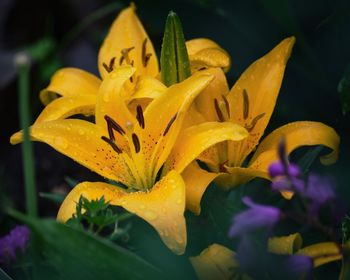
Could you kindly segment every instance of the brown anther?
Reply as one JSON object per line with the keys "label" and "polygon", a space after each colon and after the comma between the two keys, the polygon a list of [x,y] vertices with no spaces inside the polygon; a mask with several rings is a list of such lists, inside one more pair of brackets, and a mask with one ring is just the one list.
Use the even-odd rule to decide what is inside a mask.
{"label": "brown anther", "polygon": [[225,173],[227,173],[227,170],[225,166],[227,164],[228,160],[225,161],[219,164],[219,171]]}
{"label": "brown anther", "polygon": [[109,66],[110,71],[113,71],[116,57],[112,57],[110,61]]}
{"label": "brown anther", "polygon": [[246,119],[248,118],[249,112],[249,97],[247,92],[244,88],[243,93],[243,118]]}
{"label": "brown anther", "polygon": [[108,74],[109,73],[111,72],[109,68],[106,64],[107,63],[102,63],[102,65]]}
{"label": "brown anther", "polygon": [[134,132],[132,135],[132,139],[134,146],[136,154],[137,153],[140,151],[140,142],[138,137]]}
{"label": "brown anther", "polygon": [[131,65],[131,62],[129,56],[129,52],[135,48],[136,47],[132,47],[128,48],[125,48],[121,50],[121,57],[119,61],[119,65],[120,65],[123,63],[124,59],[128,65]]}
{"label": "brown anther", "polygon": [[230,108],[229,103],[225,95],[222,95],[222,97],[224,101],[227,113],[229,118],[230,118]]}
{"label": "brown anther", "polygon": [[224,118],[221,110],[219,106],[218,101],[215,97],[214,100],[214,105],[216,113],[220,122],[223,122],[224,120]]}
{"label": "brown anther", "polygon": [[144,129],[145,128],[145,124],[144,119],[143,110],[141,105],[137,105],[136,112],[137,110],[137,113],[136,118],[138,122],[140,127]]}
{"label": "brown anther", "polygon": [[202,67],[198,69],[198,71],[202,71],[208,69],[206,67]]}
{"label": "brown anther", "polygon": [[163,136],[165,136],[169,131],[177,116],[177,112],[170,120],[164,131]]}
{"label": "brown anther", "polygon": [[262,113],[258,115],[252,120],[252,122],[250,124],[245,126],[245,128],[249,131],[247,132],[251,132],[254,128],[256,124],[265,114],[266,113]]}
{"label": "brown anther", "polygon": [[101,136],[101,139],[110,145],[113,149],[115,151],[119,154],[123,153],[122,152],[122,151],[117,145],[114,141],[104,136]]}
{"label": "brown anther", "polygon": [[105,115],[104,118],[105,119],[107,123],[108,131],[110,138],[110,139],[114,140],[115,139],[114,137],[113,130],[117,131],[120,135],[121,135],[125,134],[125,130],[114,120],[109,116],[107,115]]}
{"label": "brown anther", "polygon": [[142,63],[144,67],[147,67],[148,62],[150,58],[153,55],[150,53],[146,53],[146,50],[147,38],[145,38],[142,44],[142,53],[141,55]]}

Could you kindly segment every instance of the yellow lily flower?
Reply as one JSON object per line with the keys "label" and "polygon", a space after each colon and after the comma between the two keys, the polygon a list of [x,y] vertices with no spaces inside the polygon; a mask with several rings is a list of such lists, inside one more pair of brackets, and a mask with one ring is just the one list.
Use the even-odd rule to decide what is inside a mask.
{"label": "yellow lily flower", "polygon": [[[249,136],[241,142],[229,142],[221,143],[205,151],[198,159],[205,163],[211,172],[204,171],[194,162],[184,173],[184,180],[188,186],[187,193],[191,210],[198,215],[200,211],[200,200],[209,182],[215,179],[219,185],[226,190],[247,182],[256,177],[270,179],[268,173],[268,165],[277,160],[277,147],[282,135],[286,138],[288,155],[300,146],[323,145],[333,150],[331,153],[320,158],[323,164],[331,164],[337,160],[339,141],[339,136],[332,128],[320,122],[306,121],[298,121],[282,126],[271,133],[259,144],[260,140],[271,117],[281,85],[286,64],[295,41],[294,36],[284,40],[267,54],[249,66],[230,90],[223,72],[219,67],[209,70],[215,77],[214,81],[198,96],[187,122],[191,124],[207,121],[228,121],[245,127],[249,132]],[[255,152],[245,167],[245,162],[247,158],[254,150]],[[195,183],[192,177],[194,173],[198,179]]]}
{"label": "yellow lily flower", "polygon": [[[124,94],[125,85],[136,72],[135,68],[126,66],[117,68],[104,77],[96,96],[95,123],[77,119],[66,119],[47,121],[34,124],[29,131],[33,140],[47,143],[55,149],[106,178],[123,184],[126,188],[100,182],[84,182],[76,186],[68,195],[61,206],[57,218],[61,221],[67,221],[75,212],[76,203],[81,195],[91,200],[99,198],[103,195],[110,204],[120,206],[144,219],[154,227],[166,245],[175,253],[182,254],[186,246],[186,229],[184,216],[185,204],[185,184],[180,174],[190,162],[194,160],[201,152],[210,146],[226,140],[241,140],[247,136],[247,132],[243,127],[230,123],[209,122],[185,129],[182,133],[186,138],[178,137],[186,112],[194,99],[210,82],[214,76],[206,73],[197,73],[184,81],[170,87],[161,95],[153,100],[143,112],[142,106],[136,106],[136,117],[129,109],[121,95]],[[156,182],[157,175],[169,156],[176,167],[163,173],[160,180]],[[18,132],[12,136],[10,140],[13,145],[22,141],[22,133]]]}
{"label": "yellow lily flower", "polygon": [[[129,89],[124,94],[123,98],[129,103],[136,99],[143,99],[147,105],[150,100],[165,92],[166,88],[157,78],[159,74],[158,60],[153,45],[135,12],[135,5],[132,4],[121,12],[113,23],[99,51],[98,58],[98,66],[100,74],[103,80],[114,69],[121,66],[130,65],[137,69],[126,85]],[[97,77],[85,71],[75,68],[64,68],[59,70],[54,74],[48,87],[41,91],[40,98],[43,104],[47,106],[37,120],[36,123],[69,117],[76,114],[93,115],[96,101],[96,94],[98,93],[101,80]],[[190,59],[193,72],[199,68],[208,67],[221,67],[227,70],[230,65],[230,58],[222,48],[212,41],[208,39],[203,38],[191,40],[187,42],[187,48],[190,55]],[[140,100],[136,103],[140,104]]]}

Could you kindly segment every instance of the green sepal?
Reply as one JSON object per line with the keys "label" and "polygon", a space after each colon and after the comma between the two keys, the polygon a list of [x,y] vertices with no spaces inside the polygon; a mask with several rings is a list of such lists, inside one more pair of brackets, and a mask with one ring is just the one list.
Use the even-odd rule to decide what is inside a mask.
{"label": "green sepal", "polygon": [[166,86],[170,86],[174,84],[178,83],[186,79],[191,75],[190,64],[185,42],[182,26],[179,18],[175,12],[169,12],[166,22],[161,52],[161,57],[160,61],[161,65],[161,77],[162,81]]}

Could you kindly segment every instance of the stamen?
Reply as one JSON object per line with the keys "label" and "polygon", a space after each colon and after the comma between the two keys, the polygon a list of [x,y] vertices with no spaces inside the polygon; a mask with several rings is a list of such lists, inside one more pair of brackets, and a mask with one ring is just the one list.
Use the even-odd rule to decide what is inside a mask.
{"label": "stamen", "polygon": [[140,151],[140,142],[138,137],[134,132],[132,135],[132,139],[134,146],[136,154],[137,153]]}
{"label": "stamen", "polygon": [[[107,115],[105,115],[104,118],[106,120],[108,128],[108,132],[110,133],[110,128],[111,130],[113,129],[119,133],[121,135],[125,134],[125,130],[114,120],[109,116]],[[113,139],[110,134],[110,138],[114,140],[114,137],[113,132],[112,130]]]}
{"label": "stamen", "polygon": [[136,47],[131,47],[129,48],[125,48],[121,50],[121,55],[122,55],[119,61],[119,65],[120,65],[123,63],[124,59],[128,65],[131,65],[131,62],[129,56],[129,52],[135,48]]}
{"label": "stamen", "polygon": [[171,119],[168,124],[165,130],[164,131],[163,136],[165,136],[169,131],[177,116],[177,112]]}
{"label": "stamen", "polygon": [[227,113],[229,118],[230,118],[230,108],[229,103],[225,95],[222,95],[223,100],[224,100]]}
{"label": "stamen", "polygon": [[150,58],[153,55],[150,53],[146,53],[146,50],[147,38],[145,38],[142,45],[142,63],[144,67],[147,67],[148,62]]}
{"label": "stamen", "polygon": [[252,120],[251,124],[247,125],[246,128],[249,131],[247,132],[251,132],[254,128],[256,124],[265,114],[266,113],[262,113],[258,115]]}
{"label": "stamen", "polygon": [[114,141],[104,136],[101,136],[101,139],[109,144],[113,149],[115,151],[119,154],[123,153],[122,152],[122,150],[117,146],[115,142],[112,142]]}
{"label": "stamen", "polygon": [[243,118],[246,119],[248,118],[249,112],[249,99],[247,91],[244,88],[243,93]]}
{"label": "stamen", "polygon": [[143,130],[145,128],[145,124],[144,119],[143,110],[141,106],[139,105],[138,104],[136,109],[137,111],[136,119],[137,118],[139,125]]}
{"label": "stamen", "polygon": [[112,57],[110,61],[109,66],[110,71],[113,71],[116,57]]}
{"label": "stamen", "polygon": [[218,101],[215,97],[214,101],[214,105],[216,113],[218,117],[219,121],[223,122],[224,120],[224,118],[221,110],[220,109],[218,102]]}
{"label": "stamen", "polygon": [[106,63],[103,63],[102,65],[107,72],[110,73],[111,71],[109,67],[108,67]]}

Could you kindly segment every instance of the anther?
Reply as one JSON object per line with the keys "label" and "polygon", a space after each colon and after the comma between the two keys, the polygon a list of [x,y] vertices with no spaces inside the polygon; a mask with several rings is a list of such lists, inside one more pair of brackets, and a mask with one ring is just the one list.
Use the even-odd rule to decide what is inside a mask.
{"label": "anther", "polygon": [[218,101],[215,97],[214,101],[214,105],[216,113],[218,117],[219,121],[223,122],[224,120],[224,118],[221,110],[218,103]]}
{"label": "anther", "polygon": [[246,128],[249,131],[247,132],[251,132],[254,128],[257,122],[263,117],[264,117],[265,113],[262,113],[258,115],[252,120],[251,124],[247,125]]}
{"label": "anther", "polygon": [[168,124],[164,131],[163,136],[165,136],[169,131],[177,116],[177,112],[171,119]]}
{"label": "anther", "polygon": [[103,63],[102,65],[107,72],[109,73],[113,71],[114,67],[114,65],[116,57],[112,57],[110,61],[108,67],[106,63]]}
{"label": "anther", "polygon": [[125,48],[121,50],[121,55],[122,55],[119,61],[119,65],[120,65],[123,63],[124,59],[129,66],[131,63],[129,56],[129,52],[135,48],[136,47],[131,47],[129,48]]}
{"label": "anther", "polygon": [[229,118],[230,118],[230,108],[229,103],[225,95],[222,95],[222,97],[224,101],[227,113]]}
{"label": "anther", "polygon": [[249,99],[247,91],[244,88],[243,93],[243,118],[246,119],[248,118],[249,112]]}
{"label": "anther", "polygon": [[140,142],[138,137],[134,132],[132,135],[132,139],[134,146],[136,154],[137,153],[140,151]]}
{"label": "anther", "polygon": [[121,135],[125,134],[125,130],[114,120],[109,116],[107,115],[105,115],[104,118],[106,120],[108,128],[108,131],[110,135],[110,138],[114,140],[113,130],[117,131],[120,135]]}
{"label": "anther", "polygon": [[137,110],[137,114],[136,117],[138,121],[140,127],[144,129],[145,128],[145,124],[144,119],[143,110],[141,106],[139,105],[137,105],[136,112]]}
{"label": "anther", "polygon": [[122,152],[122,150],[118,147],[114,141],[104,136],[101,136],[101,139],[110,145],[113,149],[115,151],[119,154],[123,153]]}
{"label": "anther", "polygon": [[142,45],[142,63],[144,67],[147,67],[148,62],[150,58],[153,55],[150,53],[146,53],[146,50],[147,38],[145,38]]}

